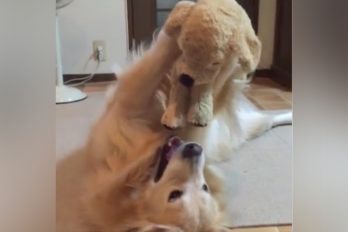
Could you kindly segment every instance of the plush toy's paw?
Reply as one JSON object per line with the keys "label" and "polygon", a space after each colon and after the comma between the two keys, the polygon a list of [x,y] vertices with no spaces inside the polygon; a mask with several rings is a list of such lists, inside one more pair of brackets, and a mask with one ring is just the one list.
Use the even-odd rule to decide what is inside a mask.
{"label": "plush toy's paw", "polygon": [[212,108],[206,104],[202,103],[201,101],[190,107],[187,117],[188,122],[198,127],[203,127],[207,126],[209,121],[213,118],[213,115]]}
{"label": "plush toy's paw", "polygon": [[172,107],[168,107],[167,109],[162,116],[161,121],[162,125],[166,127],[168,129],[172,130],[176,129],[181,128],[184,126],[185,118],[183,114],[178,114],[175,113],[175,109]]}

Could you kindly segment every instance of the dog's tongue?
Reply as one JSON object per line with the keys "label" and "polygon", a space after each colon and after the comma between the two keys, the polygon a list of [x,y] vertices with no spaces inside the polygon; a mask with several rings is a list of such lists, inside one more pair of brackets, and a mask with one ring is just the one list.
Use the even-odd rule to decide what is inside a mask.
{"label": "dog's tongue", "polygon": [[158,182],[162,176],[170,160],[175,152],[175,151],[183,142],[180,138],[175,136],[176,137],[170,137],[167,141],[167,142],[162,148],[160,154],[160,158],[156,174],[154,180],[156,182]]}
{"label": "dog's tongue", "polygon": [[167,161],[169,161],[174,153],[174,152],[183,142],[179,137],[175,136],[171,137],[170,137],[167,142],[164,146],[163,151],[164,151],[163,153],[166,157]]}

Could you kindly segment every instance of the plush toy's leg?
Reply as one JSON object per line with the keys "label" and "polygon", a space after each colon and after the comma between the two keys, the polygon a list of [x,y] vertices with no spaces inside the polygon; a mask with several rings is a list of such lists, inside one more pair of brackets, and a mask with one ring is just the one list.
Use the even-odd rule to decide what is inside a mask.
{"label": "plush toy's leg", "polygon": [[247,34],[245,39],[241,40],[239,44],[240,48],[240,63],[245,72],[248,73],[253,72],[256,68],[259,62],[261,54],[261,44],[257,37],[252,33],[248,33],[250,34]]}
{"label": "plush toy's leg", "polygon": [[187,118],[188,122],[196,126],[202,127],[207,126],[208,122],[213,118],[213,104],[212,85],[210,84],[199,84],[201,85],[196,85],[192,86],[191,93],[191,99]]}
{"label": "plush toy's leg", "polygon": [[189,96],[189,88],[188,88],[179,82],[172,82],[172,84],[167,105],[167,107],[162,117],[161,122],[164,126],[170,129],[175,129],[180,128],[184,126],[186,122],[186,115]]}

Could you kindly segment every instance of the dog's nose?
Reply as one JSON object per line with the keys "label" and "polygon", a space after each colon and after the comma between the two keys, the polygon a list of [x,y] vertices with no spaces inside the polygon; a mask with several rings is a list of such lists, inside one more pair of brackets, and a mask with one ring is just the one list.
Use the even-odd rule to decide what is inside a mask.
{"label": "dog's nose", "polygon": [[180,83],[187,87],[191,87],[194,83],[194,79],[190,76],[186,74],[181,74],[179,78]]}
{"label": "dog's nose", "polygon": [[190,143],[186,144],[182,152],[184,158],[191,158],[199,156],[202,154],[202,147],[199,145],[195,143]]}

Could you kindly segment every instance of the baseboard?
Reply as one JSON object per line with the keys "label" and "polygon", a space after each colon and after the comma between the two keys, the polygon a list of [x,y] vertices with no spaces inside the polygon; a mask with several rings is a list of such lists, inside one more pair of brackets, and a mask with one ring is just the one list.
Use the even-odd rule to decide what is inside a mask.
{"label": "baseboard", "polygon": [[[113,81],[117,80],[117,78],[116,74],[112,73],[97,73],[99,74],[95,74],[93,78],[87,82],[98,82]],[[269,69],[257,69],[253,74],[255,78],[263,77],[267,77],[269,78],[273,77],[274,73],[273,70]],[[90,74],[64,74],[63,76],[64,82],[74,79],[79,78],[85,77],[89,75]],[[77,82],[72,82],[70,83],[75,83],[80,81],[75,81]]]}
{"label": "baseboard", "polygon": [[286,72],[282,69],[274,65],[270,68],[272,69],[258,69],[255,71],[254,78],[270,78],[277,83],[291,90],[292,88],[292,82],[291,73]]}
{"label": "baseboard", "polygon": [[[92,79],[87,82],[102,82],[113,81],[117,80],[117,78],[116,74],[112,73],[98,73],[94,75]],[[89,75],[90,74],[64,74],[63,76],[64,82],[74,79],[79,78],[85,77]],[[73,81],[68,84],[72,84],[80,82],[81,81]]]}
{"label": "baseboard", "polygon": [[[272,69],[257,69],[254,74],[254,78],[270,78],[274,80],[274,81],[287,87],[291,89],[292,85],[291,74],[286,73],[282,71],[282,69],[275,67],[277,66],[272,66]],[[99,73],[94,75],[92,79],[88,81],[88,83],[93,82],[102,82],[113,81],[117,80],[117,78],[116,74],[112,73]],[[87,74],[64,74],[63,76],[64,82],[77,78],[85,77],[89,75]],[[76,81],[69,83],[72,84],[77,83],[81,81]]]}

